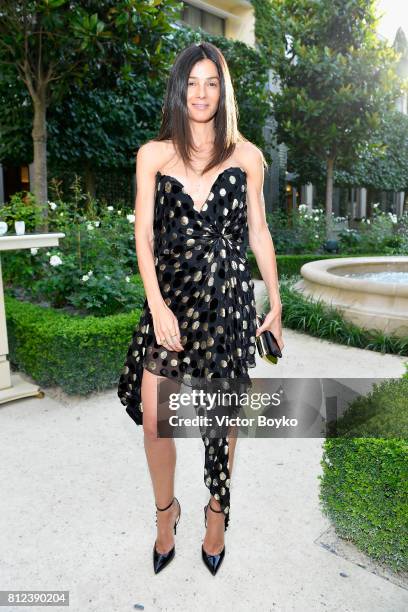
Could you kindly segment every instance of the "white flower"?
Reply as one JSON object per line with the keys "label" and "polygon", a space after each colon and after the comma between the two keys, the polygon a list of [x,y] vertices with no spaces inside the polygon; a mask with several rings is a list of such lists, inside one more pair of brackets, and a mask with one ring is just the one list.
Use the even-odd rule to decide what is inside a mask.
{"label": "white flower", "polygon": [[380,203],[374,203],[373,206],[373,208],[376,208],[380,206]]}
{"label": "white flower", "polygon": [[100,223],[100,221],[93,221],[93,223],[95,227],[99,227]]}
{"label": "white flower", "polygon": [[126,282],[130,283],[128,282],[130,282],[130,277],[128,276],[125,277]]}
{"label": "white flower", "polygon": [[319,237],[318,233],[317,235],[316,233],[315,238],[318,239]]}
{"label": "white flower", "polygon": [[91,269],[88,273],[88,276],[92,276],[93,275],[93,271]]}
{"label": "white flower", "polygon": [[62,212],[59,213],[61,217],[62,216],[65,214]]}
{"label": "white flower", "polygon": [[30,250],[32,255],[36,255],[38,252],[38,248],[31,248]]}
{"label": "white flower", "polygon": [[50,256],[51,254],[48,250],[46,253],[47,256]]}
{"label": "white flower", "polygon": [[87,226],[88,231],[90,231],[94,229],[94,225],[92,223],[88,223]]}
{"label": "white flower", "polygon": [[105,278],[108,280],[112,279],[111,278],[110,276],[106,275],[105,274]]}
{"label": "white flower", "polygon": [[309,207],[305,204],[300,204],[298,208],[299,210],[299,212],[303,212],[307,210],[308,208]]}
{"label": "white flower", "polygon": [[370,219],[368,219],[366,220],[367,224],[370,224],[371,223]]}
{"label": "white flower", "polygon": [[121,215],[121,210],[118,210],[117,213],[119,215]]}
{"label": "white flower", "polygon": [[52,210],[55,210],[57,207],[57,205],[53,202],[49,202],[49,205]]}
{"label": "white flower", "polygon": [[82,281],[86,282],[87,281],[89,280],[89,276],[85,274],[85,275],[82,276]]}
{"label": "white flower", "polygon": [[113,206],[108,206],[107,209],[109,211],[113,211]]}
{"label": "white flower", "polygon": [[54,267],[55,267],[62,264],[62,261],[60,257],[56,255],[52,255],[50,259],[50,265]]}
{"label": "white flower", "polygon": [[135,215],[133,214],[128,214],[127,217],[127,221],[128,219],[129,223],[134,223],[135,221]]}

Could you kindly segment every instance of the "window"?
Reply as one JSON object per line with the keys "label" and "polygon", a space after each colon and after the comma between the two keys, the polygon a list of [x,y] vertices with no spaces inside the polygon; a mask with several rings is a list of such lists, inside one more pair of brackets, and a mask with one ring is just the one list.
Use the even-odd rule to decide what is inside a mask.
{"label": "window", "polygon": [[209,33],[215,35],[225,35],[225,19],[224,19],[205,10],[196,7],[184,2],[184,5],[181,18],[183,22],[194,28],[200,27]]}

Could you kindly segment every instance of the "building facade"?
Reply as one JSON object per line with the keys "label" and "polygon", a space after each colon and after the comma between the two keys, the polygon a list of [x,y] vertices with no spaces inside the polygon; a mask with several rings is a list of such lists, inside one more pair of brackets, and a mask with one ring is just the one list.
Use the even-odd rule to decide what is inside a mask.
{"label": "building facade", "polygon": [[193,28],[200,27],[207,32],[211,34],[241,41],[251,46],[255,46],[255,24],[254,13],[252,5],[248,0],[210,0],[206,1],[198,0],[190,0],[187,2],[182,2],[184,6],[180,22],[185,24]]}

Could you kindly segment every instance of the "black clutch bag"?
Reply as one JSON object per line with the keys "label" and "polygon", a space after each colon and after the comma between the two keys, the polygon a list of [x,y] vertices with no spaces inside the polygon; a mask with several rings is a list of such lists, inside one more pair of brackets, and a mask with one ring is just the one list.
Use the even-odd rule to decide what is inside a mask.
{"label": "black clutch bag", "polygon": [[[269,363],[277,364],[277,359],[282,357],[282,354],[278,344],[273,334],[270,330],[266,330],[260,334],[256,338],[256,343],[259,355],[263,359]],[[261,326],[265,320],[266,314],[264,313],[256,314],[256,322],[257,328]]]}

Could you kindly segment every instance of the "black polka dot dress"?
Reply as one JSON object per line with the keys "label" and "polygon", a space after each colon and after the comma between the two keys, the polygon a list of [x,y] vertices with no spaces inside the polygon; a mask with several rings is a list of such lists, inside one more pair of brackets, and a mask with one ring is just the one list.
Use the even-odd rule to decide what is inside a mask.
{"label": "black polka dot dress", "polygon": [[[154,223],[154,258],[157,277],[163,298],[178,320],[183,351],[172,351],[156,343],[151,313],[146,299],[139,321],[134,330],[118,386],[118,395],[128,414],[140,426],[143,422],[143,408],[141,400],[141,384],[144,368],[155,374],[175,380],[193,387],[219,378],[224,387],[245,393],[252,384],[247,369],[255,367],[255,335],[256,329],[254,287],[246,254],[247,210],[246,203],[246,173],[241,167],[230,167],[223,170],[216,179],[204,204],[197,210],[192,199],[177,178],[157,172]],[[204,483],[219,502],[225,517],[225,530],[228,525],[230,513],[230,475],[228,465],[229,431],[222,437],[215,438],[201,430],[205,450]]]}

